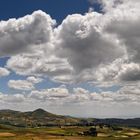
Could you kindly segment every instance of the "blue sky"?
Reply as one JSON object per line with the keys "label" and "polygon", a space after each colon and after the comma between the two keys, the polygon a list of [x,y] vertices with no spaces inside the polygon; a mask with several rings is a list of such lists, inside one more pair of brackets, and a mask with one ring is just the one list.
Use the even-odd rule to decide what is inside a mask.
{"label": "blue sky", "polygon": [[[19,110],[32,110],[41,107],[55,113],[88,117],[120,117],[127,116],[125,117],[139,116],[138,112],[140,97],[139,98],[140,88],[140,59],[139,55],[140,51],[139,47],[140,45],[139,41],[140,35],[139,31],[140,13],[140,1],[122,0],[108,1],[104,0],[100,1],[96,0],[94,4],[95,0],[22,0],[11,0],[13,1],[4,0],[0,2],[0,88],[0,104],[1,108],[0,109],[7,108]],[[90,111],[85,113],[83,110],[90,110]]]}
{"label": "blue sky", "polygon": [[[1,1],[0,8],[0,18],[1,20],[5,20],[11,18],[16,18],[21,17],[25,15],[30,14],[34,11],[39,10],[39,9],[44,11],[44,12],[48,13],[55,19],[59,22],[61,22],[67,15],[75,13],[79,13],[83,14],[88,11],[88,9],[91,5],[88,1],[84,0],[73,0],[69,1],[63,0],[59,1],[53,0],[29,0],[20,0],[22,1],[14,0],[10,1],[6,0],[5,1]],[[97,5],[95,8],[98,9]]]}

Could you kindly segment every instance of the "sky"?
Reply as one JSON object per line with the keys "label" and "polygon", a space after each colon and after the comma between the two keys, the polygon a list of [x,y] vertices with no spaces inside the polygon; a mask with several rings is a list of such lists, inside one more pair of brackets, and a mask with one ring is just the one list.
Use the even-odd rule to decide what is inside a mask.
{"label": "sky", "polygon": [[54,0],[20,0],[22,1],[14,0],[10,1],[6,0],[1,2],[0,3],[0,109],[10,109],[22,111],[27,111],[42,108],[53,113],[64,115],[69,115],[79,117],[113,118],[131,118],[140,117],[140,55],[139,57],[140,49],[140,24],[140,0],[111,0],[73,0],[69,1],[63,0],[58,1]]}

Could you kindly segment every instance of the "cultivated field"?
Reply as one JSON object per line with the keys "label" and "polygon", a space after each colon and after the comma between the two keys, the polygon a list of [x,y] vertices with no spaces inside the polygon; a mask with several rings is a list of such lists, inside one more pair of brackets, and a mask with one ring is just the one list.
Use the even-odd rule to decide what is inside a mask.
{"label": "cultivated field", "polygon": [[0,129],[0,140],[140,140],[140,129],[124,128],[121,130],[112,130],[109,128],[97,128],[97,137],[80,135],[81,132],[87,131],[91,128],[89,127],[80,127],[75,126],[71,127],[57,127],[39,128],[24,128],[4,127]]}

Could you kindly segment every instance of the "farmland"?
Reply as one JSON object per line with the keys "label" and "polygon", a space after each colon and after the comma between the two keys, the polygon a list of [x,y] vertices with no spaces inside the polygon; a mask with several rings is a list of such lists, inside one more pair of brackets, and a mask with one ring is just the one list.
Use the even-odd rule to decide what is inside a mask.
{"label": "farmland", "polygon": [[139,140],[140,138],[140,130],[135,128],[122,128],[122,130],[113,130],[107,127],[99,128],[97,128],[97,136],[88,136],[82,135],[81,136],[82,132],[88,131],[91,127],[82,127],[78,126],[56,127],[36,128],[19,128],[8,126],[1,126],[0,133],[0,140],[40,140],[80,140],[128,140],[132,139],[135,140]]}

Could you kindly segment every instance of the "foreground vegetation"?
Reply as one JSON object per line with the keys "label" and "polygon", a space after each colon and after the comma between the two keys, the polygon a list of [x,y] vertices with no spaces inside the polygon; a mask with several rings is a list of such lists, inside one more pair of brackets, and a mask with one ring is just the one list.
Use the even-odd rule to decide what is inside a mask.
{"label": "foreground vegetation", "polygon": [[79,126],[55,127],[37,128],[19,128],[8,126],[1,125],[0,128],[0,140],[140,140],[140,130],[135,128],[118,128],[113,129],[109,127],[105,126],[102,127],[96,126],[97,136],[85,135],[84,136],[84,132],[89,132],[90,129],[96,127],[83,127]]}

